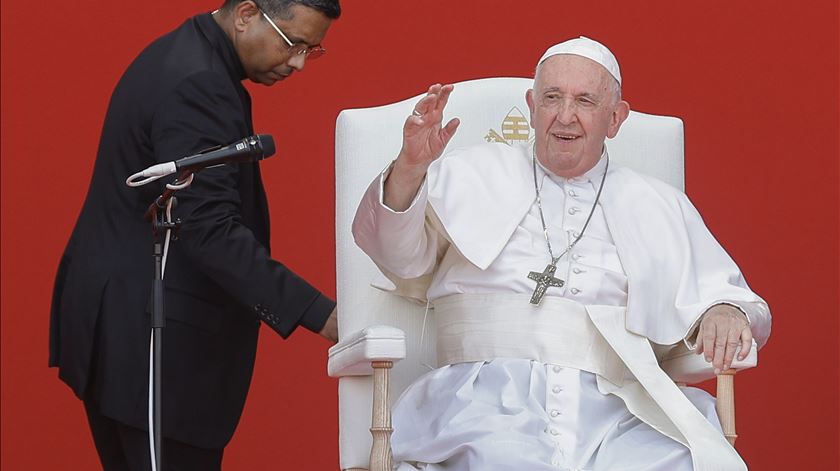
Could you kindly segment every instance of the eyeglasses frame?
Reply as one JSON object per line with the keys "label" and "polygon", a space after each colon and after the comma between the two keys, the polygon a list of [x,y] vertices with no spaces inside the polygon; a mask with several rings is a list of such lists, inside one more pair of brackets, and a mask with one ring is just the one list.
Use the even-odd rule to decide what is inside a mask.
{"label": "eyeglasses frame", "polygon": [[304,55],[308,58],[314,59],[326,53],[326,49],[319,45],[313,46],[309,46],[301,43],[297,44],[293,43],[269,16],[265,12],[262,8],[257,5],[257,7],[261,14],[271,26],[280,36],[286,44],[290,51],[294,51],[296,47],[304,46],[295,53],[297,55]]}

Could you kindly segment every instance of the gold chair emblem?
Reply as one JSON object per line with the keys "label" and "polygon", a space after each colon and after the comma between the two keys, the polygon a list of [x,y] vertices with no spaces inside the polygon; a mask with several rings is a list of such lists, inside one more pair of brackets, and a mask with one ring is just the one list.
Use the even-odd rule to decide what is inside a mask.
{"label": "gold chair emblem", "polygon": [[518,107],[514,106],[508,113],[503,120],[501,126],[501,133],[491,128],[485,136],[486,142],[498,142],[508,144],[527,142],[531,139],[530,125],[526,117]]}

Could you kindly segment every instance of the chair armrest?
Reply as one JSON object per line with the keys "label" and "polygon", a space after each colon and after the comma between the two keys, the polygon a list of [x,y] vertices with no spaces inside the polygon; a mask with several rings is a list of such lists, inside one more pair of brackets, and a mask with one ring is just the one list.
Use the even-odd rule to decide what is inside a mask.
{"label": "chair armrest", "polygon": [[[703,355],[698,355],[693,351],[688,349],[684,344],[673,349],[660,363],[661,368],[667,373],[672,380],[678,383],[692,384],[715,378],[714,369],[711,363],[706,362]],[[730,368],[739,371],[757,366],[757,347],[754,339],[752,346],[747,357],[743,360],[737,360],[737,351],[735,359]]]}
{"label": "chair armrest", "polygon": [[368,376],[374,373],[370,362],[387,361],[395,362],[405,358],[406,354],[405,333],[400,329],[388,326],[379,325],[367,327],[350,335],[329,349],[328,372],[329,377],[360,376]]}

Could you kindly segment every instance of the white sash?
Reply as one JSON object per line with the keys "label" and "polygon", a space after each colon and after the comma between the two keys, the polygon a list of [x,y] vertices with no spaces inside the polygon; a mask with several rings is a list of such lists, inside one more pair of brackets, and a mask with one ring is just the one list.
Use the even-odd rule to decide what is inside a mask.
{"label": "white sash", "polygon": [[438,366],[467,362],[483,361],[495,358],[512,358],[527,359],[586,371],[608,379],[613,384],[622,385],[628,373],[623,363],[591,322],[583,305],[562,297],[545,297],[539,306],[529,304],[530,295],[493,293],[495,294],[462,294],[446,296],[434,301],[437,326],[437,350]]}

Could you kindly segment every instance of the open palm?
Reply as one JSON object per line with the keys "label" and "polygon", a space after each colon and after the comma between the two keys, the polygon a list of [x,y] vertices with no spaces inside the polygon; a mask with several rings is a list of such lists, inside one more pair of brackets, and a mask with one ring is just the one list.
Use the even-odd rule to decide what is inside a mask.
{"label": "open palm", "polygon": [[435,84],[430,87],[426,96],[421,99],[415,107],[416,114],[409,116],[404,124],[403,135],[403,145],[400,158],[404,159],[404,163],[413,166],[421,166],[426,167],[439,157],[454,134],[459,124],[459,119],[452,119],[442,128],[443,112],[453,88],[452,84],[446,85]]}

